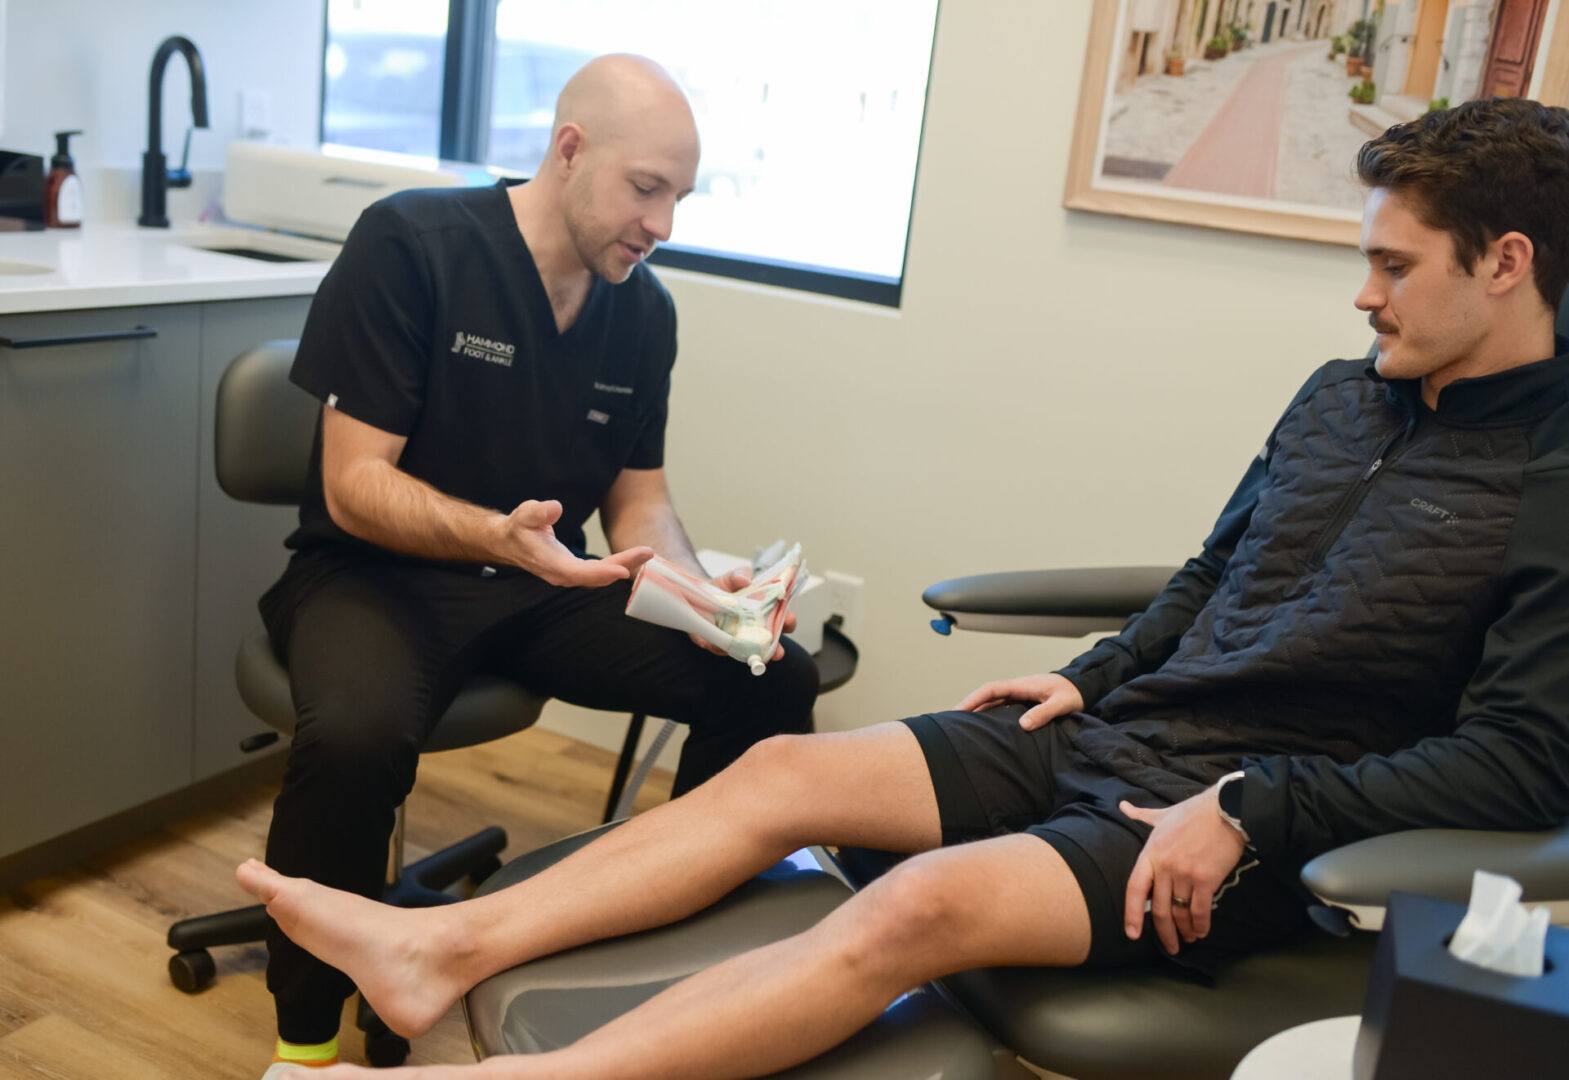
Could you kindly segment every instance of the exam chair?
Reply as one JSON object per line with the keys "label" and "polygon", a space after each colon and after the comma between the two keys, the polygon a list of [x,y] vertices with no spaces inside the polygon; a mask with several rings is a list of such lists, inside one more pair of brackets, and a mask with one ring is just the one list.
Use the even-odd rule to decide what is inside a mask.
{"label": "exam chair", "polygon": [[[298,342],[275,340],[248,351],[231,362],[219,383],[215,415],[215,465],[219,486],[231,497],[244,502],[296,506],[303,495],[321,405],[288,380]],[[444,890],[465,879],[476,886],[501,866],[499,856],[508,842],[505,832],[494,825],[409,865],[403,862],[404,807],[397,807],[383,901],[401,906],[429,906],[457,899]],[[468,747],[513,734],[535,723],[546,700],[508,679],[476,674],[465,685],[437,723],[423,749],[432,752]],[[167,942],[175,952],[167,964],[171,980],[181,991],[196,994],[212,982],[217,971],[210,948],[263,941],[267,923],[264,906],[255,906],[182,920],[170,927]],[[292,734],[296,720],[287,671],[276,657],[265,629],[259,624],[240,642],[235,661],[236,686],[247,708],[272,730],[246,739],[241,747],[254,752]],[[362,1003],[358,1022],[366,1034],[366,1057],[377,1066],[401,1064],[409,1050],[408,1042],[386,1028]],[[617,805],[644,718],[634,715],[607,806]]]}
{"label": "exam chair", "polygon": [[[1224,1080],[1253,1046],[1279,1031],[1318,1019],[1361,1013],[1374,949],[1390,890],[1406,890],[1466,904],[1474,869],[1482,868],[1520,879],[1526,903],[1549,903],[1555,923],[1569,920],[1569,828],[1526,833],[1455,830],[1418,830],[1371,838],[1322,854],[1304,867],[1301,880],[1323,905],[1312,912],[1324,930],[1298,942],[1234,960],[1222,969],[1213,987],[1182,980],[1163,962],[1110,970],[999,968],[963,972],[941,980],[944,986],[987,1030],[1037,1068],[1084,1080]],[[1176,568],[1134,567],[987,574],[945,581],[927,589],[922,599],[939,613],[932,627],[945,636],[955,629],[1072,637],[1117,630],[1152,601]],[[880,853],[845,850],[839,859],[851,880],[860,884],[880,874],[891,861]]]}
{"label": "exam chair", "polygon": [[[1569,923],[1569,831],[1569,827],[1528,834],[1461,830],[1418,830],[1371,838],[1324,854],[1305,865],[1301,880],[1324,905],[1312,914],[1327,931],[1293,944],[1248,956],[1228,964],[1213,987],[1177,980],[1164,962],[1134,968],[1094,971],[1013,968],[970,971],[947,977],[941,983],[988,1030],[1034,1067],[1086,1080],[1223,1080],[1256,1044],[1279,1031],[1318,1019],[1361,1012],[1378,931],[1390,891],[1411,891],[1465,904],[1477,867],[1521,880],[1526,903],[1548,903],[1554,923]],[[955,579],[928,587],[922,599],[939,614],[931,625],[942,635],[961,630],[1068,637],[1115,632],[1151,602],[1177,569],[1169,566],[996,573]],[[839,856],[849,878],[861,885],[887,868],[888,856],[846,849]],[[1557,312],[1556,334],[1569,339],[1568,296]]]}
{"label": "exam chair", "polygon": [[[901,999],[847,1044],[781,1074],[796,1080],[928,1080],[1028,1077],[1020,1063],[1078,1080],[1225,1080],[1249,1050],[1275,1033],[1310,1021],[1360,1013],[1388,893],[1397,888],[1465,904],[1477,867],[1512,876],[1523,884],[1525,902],[1549,904],[1555,922],[1569,922],[1569,832],[1568,828],[1528,833],[1424,829],[1372,838],[1321,855],[1303,869],[1302,880],[1322,904],[1313,914],[1325,931],[1228,963],[1213,986],[1193,982],[1162,961],[1120,969],[989,968],[957,973]],[[475,1055],[542,1052],[569,1044],[691,973],[740,952],[802,932],[896,860],[885,853],[843,848],[834,857],[811,847],[753,879],[709,909],[672,926],[598,943],[521,965],[478,984],[464,999]],[[922,598],[939,613],[933,628],[1075,637],[1117,630],[1152,601],[1175,568],[1136,567],[1003,573],[957,579],[931,586]],[[534,851],[508,864],[481,887],[486,893],[532,876],[598,836],[605,826]]]}

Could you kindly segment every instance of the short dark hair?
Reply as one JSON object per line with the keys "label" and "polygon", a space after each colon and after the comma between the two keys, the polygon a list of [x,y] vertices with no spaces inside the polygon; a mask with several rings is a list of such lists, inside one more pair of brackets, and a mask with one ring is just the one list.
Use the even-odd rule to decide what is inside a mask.
{"label": "short dark hair", "polygon": [[1533,242],[1535,284],[1544,301],[1556,311],[1569,283],[1569,110],[1518,98],[1469,101],[1390,128],[1361,147],[1355,164],[1362,183],[1415,197],[1416,211],[1427,226],[1450,234],[1457,262],[1470,274],[1489,243],[1511,230],[1524,234]]}

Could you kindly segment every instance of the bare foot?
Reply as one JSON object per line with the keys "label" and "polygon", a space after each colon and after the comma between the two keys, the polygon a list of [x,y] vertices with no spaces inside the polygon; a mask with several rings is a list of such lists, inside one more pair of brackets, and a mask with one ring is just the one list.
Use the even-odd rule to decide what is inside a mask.
{"label": "bare foot", "polygon": [[253,858],[238,866],[235,876],[242,888],[266,905],[268,913],[289,938],[322,960],[348,974],[380,1018],[396,1033],[410,1039],[426,1032],[468,988],[458,969],[466,944],[455,937],[439,914],[441,909],[401,909],[302,879],[283,876]]}

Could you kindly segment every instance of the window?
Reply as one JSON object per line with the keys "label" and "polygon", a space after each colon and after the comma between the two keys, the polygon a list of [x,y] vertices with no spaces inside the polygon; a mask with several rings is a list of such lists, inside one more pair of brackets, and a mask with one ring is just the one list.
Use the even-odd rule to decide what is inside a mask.
{"label": "window", "polygon": [[438,155],[449,0],[330,0],[327,9],[327,27],[323,74],[322,141],[433,158]]}
{"label": "window", "polygon": [[590,58],[609,52],[638,52],[660,61],[687,90],[704,147],[696,189],[676,213],[674,238],[652,261],[894,305],[898,304],[938,0],[329,0],[323,134],[326,141],[475,161],[532,174],[548,148],[555,98],[568,77]]}

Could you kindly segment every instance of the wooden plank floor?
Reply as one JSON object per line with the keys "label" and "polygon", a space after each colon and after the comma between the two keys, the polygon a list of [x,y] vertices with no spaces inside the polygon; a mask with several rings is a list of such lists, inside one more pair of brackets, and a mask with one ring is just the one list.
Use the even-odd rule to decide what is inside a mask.
{"label": "wooden plank floor", "polygon": [[[0,897],[0,1080],[43,1077],[52,1080],[154,1080],[255,1080],[271,1057],[275,1034],[272,1004],[263,982],[265,950],[259,945],[214,950],[219,978],[203,993],[189,997],[173,987],[166,974],[168,925],[181,918],[242,906],[251,900],[234,884],[233,869],[244,858],[262,855],[276,785],[237,792],[231,803]],[[615,755],[555,733],[533,729],[487,745],[427,756],[408,804],[406,850],[410,861],[493,823],[509,833],[505,859],[599,823]],[[409,1064],[473,1062],[459,1007],[455,1007],[431,1032],[415,1042]],[[668,798],[672,774],[656,769],[636,803],[643,810]],[[363,1063],[361,1040],[347,1007],[339,1045],[343,1060]]]}

